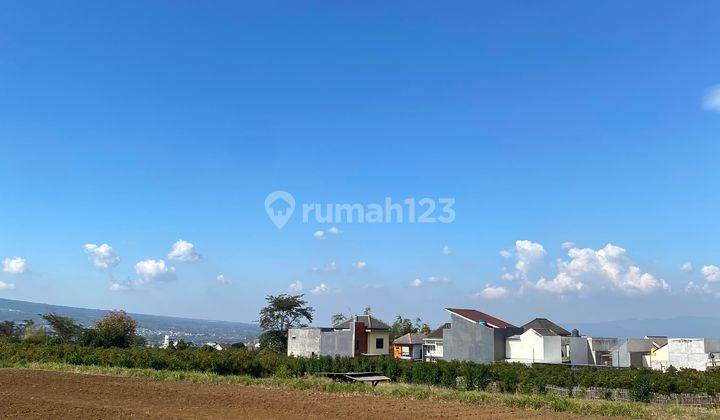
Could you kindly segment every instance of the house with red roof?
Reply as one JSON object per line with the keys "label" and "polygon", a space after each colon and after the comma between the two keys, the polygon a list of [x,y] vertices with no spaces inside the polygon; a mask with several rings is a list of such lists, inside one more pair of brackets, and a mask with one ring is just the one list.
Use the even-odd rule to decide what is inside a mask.
{"label": "house with red roof", "polygon": [[451,327],[443,330],[443,360],[450,360],[471,361],[477,363],[489,364],[506,358],[506,338],[523,332],[522,328],[518,327],[491,315],[473,309],[453,308],[444,308],[450,314],[451,322]]}

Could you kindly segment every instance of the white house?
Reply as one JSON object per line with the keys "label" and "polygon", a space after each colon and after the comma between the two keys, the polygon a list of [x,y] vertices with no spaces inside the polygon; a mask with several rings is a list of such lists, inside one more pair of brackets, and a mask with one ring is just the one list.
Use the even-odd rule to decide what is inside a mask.
{"label": "white house", "polygon": [[443,336],[444,330],[449,329],[452,325],[449,323],[445,323],[428,334],[423,341],[423,360],[434,362],[443,358]]}
{"label": "white house", "polygon": [[659,370],[665,370],[671,366],[677,369],[687,368],[702,371],[706,371],[709,367],[720,366],[720,339],[692,338],[671,338],[667,340],[667,344],[654,350],[647,358],[647,364],[654,369]]}
{"label": "white house", "polygon": [[563,363],[562,341],[562,337],[551,330],[546,328],[531,328],[521,334],[506,338],[506,359],[510,362],[533,363],[546,363],[559,364]]}

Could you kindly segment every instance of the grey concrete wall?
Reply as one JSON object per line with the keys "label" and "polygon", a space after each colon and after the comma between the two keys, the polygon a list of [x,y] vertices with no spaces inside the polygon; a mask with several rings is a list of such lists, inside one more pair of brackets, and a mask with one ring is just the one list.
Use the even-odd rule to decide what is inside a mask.
{"label": "grey concrete wall", "polygon": [[595,364],[590,350],[587,337],[567,337],[570,347],[570,363],[574,365],[584,365]]}
{"label": "grey concrete wall", "polygon": [[317,328],[293,328],[288,331],[288,356],[308,357],[319,355],[321,350],[321,340],[320,338],[321,330]]}
{"label": "grey concrete wall", "polygon": [[327,356],[354,356],[354,351],[352,331],[346,330],[344,331],[324,331],[320,332],[320,355]]}
{"label": "grey concrete wall", "polygon": [[[452,328],[444,330],[443,342],[444,348],[443,358],[446,360],[462,360],[488,364],[495,361],[496,348],[495,343],[495,336],[493,329],[471,322],[459,317],[455,314],[451,314],[451,318]],[[503,343],[503,355],[504,353],[504,341]]]}

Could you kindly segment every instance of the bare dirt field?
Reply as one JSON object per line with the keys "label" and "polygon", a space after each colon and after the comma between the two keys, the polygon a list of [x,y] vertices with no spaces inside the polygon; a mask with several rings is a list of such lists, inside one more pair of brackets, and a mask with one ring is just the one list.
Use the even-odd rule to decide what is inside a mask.
{"label": "bare dirt field", "polygon": [[288,390],[231,384],[199,384],[188,382],[53,372],[34,370],[9,370],[0,370],[0,417],[43,418],[189,418],[356,418],[477,418],[494,419],[535,417],[578,418],[574,416],[499,406],[478,406],[460,403],[344,394],[313,391]]}

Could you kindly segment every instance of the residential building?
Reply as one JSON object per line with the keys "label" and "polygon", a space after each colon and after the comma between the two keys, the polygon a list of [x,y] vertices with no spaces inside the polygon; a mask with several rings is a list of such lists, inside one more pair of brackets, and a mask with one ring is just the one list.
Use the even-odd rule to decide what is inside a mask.
{"label": "residential building", "polygon": [[409,333],[400,337],[393,341],[393,354],[394,358],[410,360],[423,360],[423,346],[425,335],[418,333]]}
{"label": "residential building", "polygon": [[663,346],[667,343],[667,337],[659,337],[649,338],[635,338],[620,340],[610,349],[612,361],[612,366],[617,367],[650,367],[649,362],[649,357],[652,352]]}
{"label": "residential building", "polygon": [[434,362],[443,358],[443,339],[444,331],[452,326],[450,323],[446,323],[432,331],[424,338],[423,349],[423,356],[424,360]]}
{"label": "residential building", "polygon": [[443,330],[443,360],[462,360],[488,364],[500,360],[504,360],[506,348],[505,341],[507,337],[522,333],[522,329],[500,319],[473,309],[445,308],[451,318],[451,328]]}
{"label": "residential building", "polygon": [[647,358],[647,363],[651,368],[659,370],[665,370],[671,366],[677,369],[687,368],[702,371],[712,368],[720,367],[720,339],[694,338],[669,338],[665,345],[661,346],[653,351]]}
{"label": "residential building", "polygon": [[390,326],[384,322],[370,315],[357,315],[331,328],[293,328],[288,331],[288,355],[307,357],[316,356],[333,356],[390,355]]}

